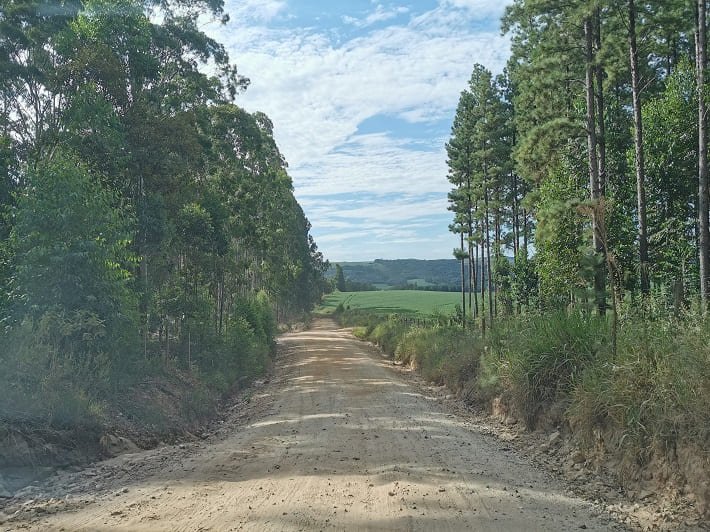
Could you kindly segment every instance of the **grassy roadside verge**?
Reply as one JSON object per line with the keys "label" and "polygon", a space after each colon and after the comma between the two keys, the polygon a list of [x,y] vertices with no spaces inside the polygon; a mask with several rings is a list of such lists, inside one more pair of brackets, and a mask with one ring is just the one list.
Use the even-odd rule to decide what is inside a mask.
{"label": "grassy roadside verge", "polygon": [[269,302],[263,298],[242,301],[219,337],[207,327],[200,328],[186,321],[183,327],[192,326],[191,333],[150,338],[143,349],[123,352],[124,359],[116,356],[110,359],[98,350],[90,353],[73,349],[69,341],[49,342],[58,336],[53,329],[46,333],[35,323],[22,323],[0,338],[0,361],[4,370],[0,374],[0,387],[4,395],[0,410],[0,491],[11,492],[37,470],[74,465],[128,451],[197,436],[204,425],[218,415],[220,402],[265,373],[272,364],[277,328]]}
{"label": "grassy roadside verge", "polygon": [[413,326],[396,316],[384,317],[360,311],[342,310],[335,314],[343,325],[354,326],[358,336],[378,344],[387,354],[402,362],[414,365],[427,380],[448,386],[463,399],[475,405],[490,408],[493,403],[504,405],[506,411],[529,429],[561,427],[590,463],[614,462],[621,484],[643,481],[656,486],[672,486],[691,495],[702,515],[710,512],[710,334],[710,322],[690,318],[682,322],[669,319],[640,319],[631,315],[623,318],[616,355],[612,350],[608,320],[591,316],[561,313],[500,320],[484,339],[478,331],[443,325]]}

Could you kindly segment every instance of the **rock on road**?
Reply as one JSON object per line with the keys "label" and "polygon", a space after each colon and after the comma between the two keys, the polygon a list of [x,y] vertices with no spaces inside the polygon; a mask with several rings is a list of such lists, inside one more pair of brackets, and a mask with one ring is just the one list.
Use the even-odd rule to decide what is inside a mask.
{"label": "rock on road", "polygon": [[561,485],[466,420],[450,413],[440,401],[402,377],[378,351],[328,320],[317,320],[310,330],[281,336],[278,366],[271,381],[253,392],[250,420],[226,427],[220,436],[171,453],[161,449],[125,456],[113,477],[106,480],[113,491],[83,504],[58,505],[55,510],[7,521],[0,529],[173,531],[236,530],[525,530],[609,530],[619,526],[596,514],[591,504],[567,494]]}

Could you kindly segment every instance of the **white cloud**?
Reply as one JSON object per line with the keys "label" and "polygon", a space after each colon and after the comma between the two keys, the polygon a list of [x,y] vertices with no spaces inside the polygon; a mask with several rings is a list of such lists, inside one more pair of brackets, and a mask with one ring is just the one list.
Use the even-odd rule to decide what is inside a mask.
{"label": "white cloud", "polygon": [[231,18],[236,19],[242,22],[246,20],[261,22],[269,22],[283,12],[287,5],[286,0],[238,0],[230,2],[227,10]]}
{"label": "white cloud", "polygon": [[420,151],[409,149],[407,139],[395,139],[385,134],[354,135],[339,149],[323,155],[315,162],[307,162],[290,170],[296,183],[299,196],[311,196],[368,192],[379,194],[423,194],[432,193],[445,194],[449,187],[446,178],[446,168],[443,141],[436,151]]}
{"label": "white cloud", "polygon": [[367,27],[379,22],[384,22],[396,18],[409,12],[409,8],[402,6],[391,8],[386,8],[381,4],[377,4],[375,10],[363,18],[359,18],[347,15],[342,17],[343,22],[350,25],[361,28]]}
{"label": "white cloud", "polygon": [[[378,21],[393,21],[344,41],[345,28],[274,28],[265,23],[272,17],[289,13],[284,2],[244,0],[226,3],[228,13],[251,7],[261,11],[250,18],[262,24],[247,23],[244,18],[234,16],[226,29],[217,30],[216,38],[225,43],[241,72],[253,81],[238,103],[249,110],[265,111],[275,124],[275,138],[289,163],[295,189],[326,256],[357,255],[346,247],[347,238],[332,227],[332,212],[319,208],[317,198],[337,194],[373,193],[371,208],[360,207],[351,214],[373,238],[382,238],[388,222],[377,213],[392,211],[392,206],[382,199],[384,194],[409,194],[399,213],[415,196],[418,206],[446,216],[447,183],[444,144],[449,127],[426,143],[390,133],[358,134],[358,126],[369,117],[388,115],[422,127],[453,118],[460,92],[465,86],[474,63],[481,63],[496,72],[502,70],[509,52],[509,43],[496,26],[477,31],[475,22],[503,10],[505,1],[441,0],[438,6],[426,12],[411,11],[406,20],[394,18],[406,10],[376,4],[370,13],[349,23],[364,29]],[[418,240],[415,228],[398,242],[400,252],[406,242]],[[417,252],[438,253],[443,250],[417,245]],[[450,256],[450,242],[446,243],[444,256]],[[437,194],[439,199],[433,203],[427,195]]]}
{"label": "white cloud", "polygon": [[[293,167],[321,158],[346,141],[357,131],[357,125],[366,118],[380,114],[400,115],[411,121],[427,121],[452,115],[460,92],[465,85],[474,62],[482,62],[499,71],[504,62],[507,44],[497,31],[482,35],[451,35],[447,37],[430,36],[407,27],[389,27],[350,41],[336,49],[324,34],[268,32],[264,35],[234,35],[230,40],[230,48],[239,52],[234,55],[241,72],[251,78],[253,84],[239,102],[247,108],[264,110],[275,123],[277,139]],[[253,46],[253,37],[261,41],[259,46]]]}
{"label": "white cloud", "polygon": [[499,0],[440,0],[440,5],[444,7],[455,8],[461,8],[466,9],[473,13],[476,16],[481,18],[494,17],[499,17],[503,15],[505,8],[510,2]]}

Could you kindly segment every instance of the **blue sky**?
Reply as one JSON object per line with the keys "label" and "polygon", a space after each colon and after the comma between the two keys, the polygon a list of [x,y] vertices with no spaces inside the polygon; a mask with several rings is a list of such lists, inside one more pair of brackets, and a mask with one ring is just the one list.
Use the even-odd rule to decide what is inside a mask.
{"label": "blue sky", "polygon": [[239,97],[237,103],[250,111],[264,111],[275,124],[275,138],[288,162],[297,197],[313,226],[312,233],[325,256],[332,262],[403,258],[450,258],[457,238],[447,230],[452,216],[446,209],[448,189],[445,147],[461,89],[465,87],[474,63],[481,63],[496,73],[502,70],[509,54],[509,40],[499,34],[499,19],[510,0],[428,0],[383,2],[368,0],[225,0],[225,8],[232,18],[226,26],[208,24],[205,29],[226,45],[241,74],[251,78],[251,87]]}

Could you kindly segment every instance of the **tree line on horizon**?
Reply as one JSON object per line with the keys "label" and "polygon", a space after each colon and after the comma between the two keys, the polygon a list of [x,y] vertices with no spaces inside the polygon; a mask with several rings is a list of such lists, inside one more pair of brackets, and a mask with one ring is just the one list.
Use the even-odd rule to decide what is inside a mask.
{"label": "tree line on horizon", "polygon": [[[647,2],[517,0],[506,9],[502,29],[512,37],[512,54],[502,75],[494,76],[482,65],[475,65],[467,87],[461,94],[447,148],[450,183],[449,208],[455,217],[450,228],[461,240],[454,254],[461,262],[462,308],[471,316],[492,319],[527,308],[554,309],[582,305],[602,314],[625,298],[644,298],[652,292],[678,313],[696,300],[705,311],[710,293],[710,249],[707,150],[707,10],[705,0],[654,0]],[[515,255],[512,265],[503,257],[506,249]],[[475,281],[486,277],[485,287]]]}

